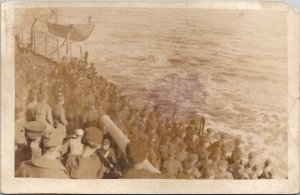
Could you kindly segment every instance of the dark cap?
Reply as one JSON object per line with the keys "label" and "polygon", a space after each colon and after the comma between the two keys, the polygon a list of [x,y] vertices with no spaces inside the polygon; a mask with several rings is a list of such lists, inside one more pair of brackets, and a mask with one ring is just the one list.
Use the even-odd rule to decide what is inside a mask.
{"label": "dark cap", "polygon": [[236,145],[240,145],[242,141],[240,137],[236,137],[238,138],[235,138],[234,143]]}
{"label": "dark cap", "polygon": [[206,131],[208,132],[206,133],[213,133],[214,131],[214,129],[210,128],[209,127]]}
{"label": "dark cap", "polygon": [[250,153],[249,151],[248,158],[251,159],[252,159],[256,157],[258,155],[256,153],[251,151]]}
{"label": "dark cap", "polygon": [[200,118],[200,123],[205,123],[205,117],[203,116],[198,117]]}
{"label": "dark cap", "polygon": [[24,126],[25,131],[26,133],[26,137],[29,138],[41,137],[42,132],[46,129],[46,124],[42,122],[38,121],[29,121],[31,122],[27,122]]}
{"label": "dark cap", "polygon": [[100,145],[102,143],[103,139],[103,133],[99,128],[95,127],[89,127],[85,129],[85,132],[83,137],[83,141],[88,142],[93,142]]}
{"label": "dark cap", "polygon": [[195,120],[191,120],[190,123],[191,124],[195,125],[196,124]]}

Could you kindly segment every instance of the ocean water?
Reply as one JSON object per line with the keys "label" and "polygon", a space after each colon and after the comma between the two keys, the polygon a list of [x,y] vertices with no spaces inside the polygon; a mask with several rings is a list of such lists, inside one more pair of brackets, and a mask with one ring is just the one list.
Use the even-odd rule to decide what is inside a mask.
{"label": "ocean water", "polygon": [[[164,115],[169,116],[176,108],[179,118],[196,118],[200,115],[206,116],[206,126],[225,131],[234,135],[241,136],[246,143],[244,148],[258,151],[260,159],[271,158],[280,178],[287,176],[287,63],[286,16],[284,12],[249,10],[222,10],[194,9],[138,8],[95,8],[83,9],[57,8],[58,12],[66,23],[87,20],[88,16],[92,16],[96,26],[94,31],[87,41],[80,43],[85,51],[89,51],[89,61],[95,63],[98,71],[106,78],[120,86],[124,94],[131,96],[140,107],[146,103],[155,104],[159,103]],[[73,55],[79,55],[78,42],[72,46]]]}

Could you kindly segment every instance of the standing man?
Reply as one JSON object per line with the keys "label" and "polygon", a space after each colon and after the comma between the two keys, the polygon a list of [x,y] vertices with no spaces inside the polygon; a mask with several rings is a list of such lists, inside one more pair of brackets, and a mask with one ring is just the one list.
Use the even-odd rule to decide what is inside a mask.
{"label": "standing man", "polygon": [[22,57],[22,65],[25,66],[27,72],[28,71],[29,71],[32,65],[32,60],[33,62],[31,51],[30,53],[30,49],[31,45],[28,45],[26,49],[24,51]]}
{"label": "standing man", "polygon": [[58,103],[54,106],[53,113],[52,111],[54,121],[63,125],[66,126],[68,125],[68,122],[66,118],[64,105],[65,101],[65,100],[64,96],[59,96],[58,99]]}
{"label": "standing man", "polygon": [[30,93],[29,99],[29,103],[27,104],[26,111],[26,117],[27,121],[33,121],[34,119],[34,108],[38,102],[37,99],[38,101],[38,97],[36,93]]}
{"label": "standing man", "polygon": [[90,52],[86,51],[84,53],[84,63],[86,67],[88,64],[88,57],[89,53]]}
{"label": "standing man", "polygon": [[39,102],[35,105],[34,110],[34,119],[38,121],[43,122],[48,126],[51,126],[52,128],[53,123],[53,119],[50,106],[49,106],[47,102],[48,100],[48,96],[44,94],[40,97],[40,98]]}
{"label": "standing man", "polygon": [[48,130],[43,133],[41,140],[42,155],[38,157],[22,162],[18,168],[16,172],[16,177],[39,178],[58,178],[65,179],[69,178],[67,174],[67,171],[60,161],[57,160],[60,153],[60,147],[63,141],[59,132],[55,131],[50,131]]}
{"label": "standing man", "polygon": [[204,130],[205,126],[205,120],[204,116],[200,116],[200,122],[199,120],[200,125],[199,129],[200,128],[199,130],[200,132],[199,131],[200,135],[204,135],[205,134]]}
{"label": "standing man", "polygon": [[186,129],[186,135],[185,139],[186,143],[192,140],[194,135],[196,135],[195,130],[196,132],[196,124],[195,120],[191,120],[189,124]]}
{"label": "standing man", "polygon": [[82,120],[84,127],[88,127],[97,126],[99,125],[99,115],[98,111],[95,107],[94,105],[90,105],[90,107],[84,114]]}

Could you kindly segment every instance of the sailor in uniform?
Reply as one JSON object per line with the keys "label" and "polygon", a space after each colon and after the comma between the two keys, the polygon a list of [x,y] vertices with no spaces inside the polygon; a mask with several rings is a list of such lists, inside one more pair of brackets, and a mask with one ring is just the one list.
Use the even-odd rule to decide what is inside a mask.
{"label": "sailor in uniform", "polygon": [[56,159],[59,157],[60,151],[60,147],[63,141],[61,136],[58,131],[46,130],[43,134],[41,139],[42,155],[38,157],[22,162],[16,171],[16,177],[41,178],[58,178],[65,179],[69,178],[67,172],[67,171],[61,162]]}

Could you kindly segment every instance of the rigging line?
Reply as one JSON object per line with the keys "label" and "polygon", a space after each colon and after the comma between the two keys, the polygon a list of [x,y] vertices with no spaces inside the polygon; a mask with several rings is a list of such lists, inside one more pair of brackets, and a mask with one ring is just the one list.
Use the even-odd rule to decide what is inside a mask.
{"label": "rigging line", "polygon": [[[49,55],[51,55],[57,51],[64,46],[64,45],[69,37],[68,37],[66,38],[65,39],[61,46],[53,52]],[[72,28],[68,35],[69,36],[70,36],[71,33],[73,29]]]}
{"label": "rigging line", "polygon": [[38,20],[36,21],[47,23],[49,21],[45,20],[44,20],[40,18],[35,18]]}
{"label": "rigging line", "polygon": [[61,16],[73,18],[74,16],[67,15],[61,14],[56,13],[55,15],[57,16]]}
{"label": "rigging line", "polygon": [[[36,20],[40,21],[38,22],[48,23],[49,22],[48,19],[50,18],[46,18],[40,17],[42,18],[36,18]],[[68,24],[70,25],[74,25],[79,24],[86,23],[88,22],[84,22],[88,20],[85,18],[81,18],[81,22],[74,24]]]}
{"label": "rigging line", "polygon": [[185,18],[188,25],[190,25],[190,24],[187,14],[188,1],[186,1],[185,14]]}
{"label": "rigging line", "polygon": [[98,20],[94,21],[93,19],[92,24],[97,23],[102,23],[104,22],[100,20],[96,21]]}
{"label": "rigging line", "polygon": [[[71,16],[62,14],[54,14],[57,16],[61,16],[71,18],[72,18],[73,20],[74,16]],[[79,19],[83,20],[87,20],[89,18],[87,17],[80,17]]]}
{"label": "rigging line", "polygon": [[[72,24],[70,23],[66,24],[69,25],[73,25],[74,26],[78,24],[89,24],[87,21],[87,19],[83,19],[82,17],[82,20],[80,22]],[[49,21],[47,19],[43,18],[36,18],[37,21],[44,23],[49,23]],[[97,21],[95,22],[93,20],[92,25],[94,23],[99,23]]]}

